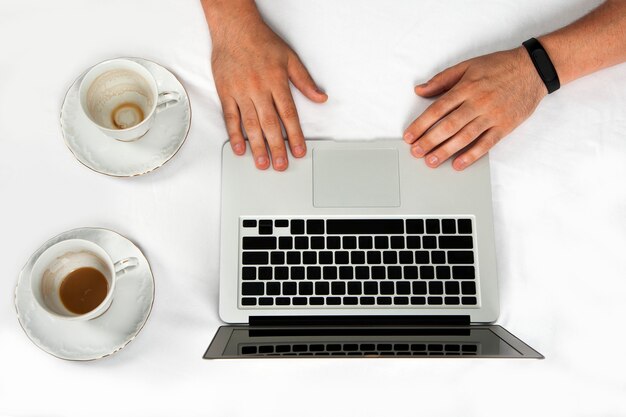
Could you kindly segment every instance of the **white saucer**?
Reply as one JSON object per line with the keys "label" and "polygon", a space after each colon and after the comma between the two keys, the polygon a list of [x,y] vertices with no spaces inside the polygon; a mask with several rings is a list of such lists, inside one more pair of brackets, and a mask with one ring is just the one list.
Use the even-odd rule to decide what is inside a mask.
{"label": "white saucer", "polygon": [[86,72],[76,79],[66,94],[61,111],[61,127],[65,143],[79,161],[90,169],[103,174],[120,177],[129,177],[147,173],[161,166],[174,156],[186,139],[190,127],[191,113],[189,98],[183,86],[173,73],[158,64],[141,58],[127,58],[145,66],[155,77],[159,91],[177,91],[181,98],[181,102],[156,115],[154,124],[145,136],[133,142],[123,142],[108,137],[90,122],[81,109],[78,93],[81,80]]}
{"label": "white saucer", "polygon": [[[81,228],[65,232],[49,240],[32,255],[20,273],[15,292],[15,305],[19,321],[27,336],[39,347],[48,353],[62,359],[82,361],[98,359],[112,354],[123,348],[137,335],[144,325],[151,311],[154,298],[154,281],[148,261],[138,247],[124,237],[112,231],[96,228]],[[52,317],[33,299],[30,281],[30,272],[37,258],[50,246],[60,241],[75,238],[89,240],[103,247],[114,260],[135,256],[139,262],[138,266],[116,283],[112,305],[103,315],[88,321],[68,321]]]}

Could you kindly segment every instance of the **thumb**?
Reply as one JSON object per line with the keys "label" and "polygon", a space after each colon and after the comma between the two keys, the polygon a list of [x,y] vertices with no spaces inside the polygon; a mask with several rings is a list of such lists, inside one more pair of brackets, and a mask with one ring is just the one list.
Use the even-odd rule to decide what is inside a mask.
{"label": "thumb", "polygon": [[437,74],[427,82],[416,86],[414,90],[417,95],[424,97],[432,97],[438,95],[447,91],[455,85],[463,76],[469,65],[467,61],[465,61],[449,68]]}
{"label": "thumb", "polygon": [[317,103],[323,103],[329,98],[316,84],[303,64],[298,57],[295,55],[288,60],[288,75],[291,81],[298,90],[310,100]]}

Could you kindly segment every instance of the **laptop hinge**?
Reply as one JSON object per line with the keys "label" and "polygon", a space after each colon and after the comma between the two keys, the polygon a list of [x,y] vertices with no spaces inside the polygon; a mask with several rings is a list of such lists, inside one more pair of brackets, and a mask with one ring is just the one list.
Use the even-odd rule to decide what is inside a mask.
{"label": "laptop hinge", "polygon": [[447,315],[417,316],[413,315],[401,316],[390,315],[384,316],[378,316],[250,316],[249,321],[250,326],[466,326],[470,324],[470,319],[469,315]]}

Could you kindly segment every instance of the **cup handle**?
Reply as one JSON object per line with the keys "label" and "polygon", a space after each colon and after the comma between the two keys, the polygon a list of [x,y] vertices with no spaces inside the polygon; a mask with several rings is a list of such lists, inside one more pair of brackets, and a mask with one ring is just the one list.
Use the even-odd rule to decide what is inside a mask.
{"label": "cup handle", "polygon": [[139,263],[138,259],[134,257],[129,257],[131,258],[126,258],[119,261],[114,264],[115,278],[117,279],[122,277],[128,272],[129,272],[137,267]]}
{"label": "cup handle", "polygon": [[159,93],[157,100],[156,113],[158,113],[164,110],[177,104],[180,100],[181,96],[178,92],[172,91],[167,91]]}

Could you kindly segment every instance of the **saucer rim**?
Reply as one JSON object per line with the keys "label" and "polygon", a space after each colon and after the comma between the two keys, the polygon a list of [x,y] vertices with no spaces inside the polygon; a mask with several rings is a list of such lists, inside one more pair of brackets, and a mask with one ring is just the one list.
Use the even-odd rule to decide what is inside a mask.
{"label": "saucer rim", "polygon": [[[116,231],[102,227],[78,227],[57,234],[47,240],[32,253],[20,271],[14,291],[14,306],[17,320],[24,333],[33,344],[42,351],[56,358],[71,362],[87,362],[94,361],[109,357],[123,349],[134,340],[144,328],[151,314],[154,305],[156,289],[156,284],[150,263],[140,247],[130,239]],[[112,351],[98,357],[83,359],[70,358],[59,356],[45,349],[33,340],[22,323],[20,312],[18,305],[18,288],[23,277],[25,270],[32,260],[34,254],[54,240],[64,235],[76,232],[82,232],[89,231],[111,233],[121,238],[126,240],[139,250],[146,260],[152,284],[151,302],[146,316],[141,325],[133,335],[123,344]]]}
{"label": "saucer rim", "polygon": [[[161,64],[149,59],[138,57],[121,56],[107,59],[106,59],[95,64],[84,70],[79,76],[75,78],[67,89],[62,101],[59,113],[59,129],[65,145],[73,155],[75,160],[85,167],[94,172],[100,174],[115,178],[132,178],[150,173],[160,168],[176,156],[187,140],[191,127],[193,116],[193,112],[190,97],[186,88],[177,75],[167,67]],[[186,96],[189,110],[189,121],[183,138],[180,144],[174,153],[160,164],[146,171],[129,175],[117,175],[100,171],[89,166],[81,160],[70,146],[64,132],[63,121],[63,110],[68,96],[78,80],[82,78],[90,70],[94,67],[100,64],[115,59],[128,59],[143,65],[142,61],[151,63],[169,72],[178,82],[181,86]]]}

